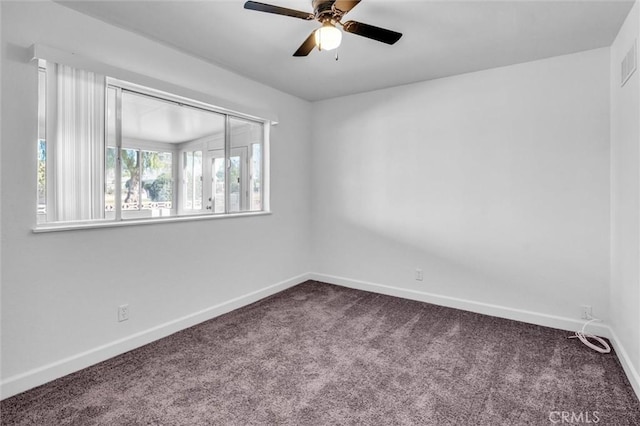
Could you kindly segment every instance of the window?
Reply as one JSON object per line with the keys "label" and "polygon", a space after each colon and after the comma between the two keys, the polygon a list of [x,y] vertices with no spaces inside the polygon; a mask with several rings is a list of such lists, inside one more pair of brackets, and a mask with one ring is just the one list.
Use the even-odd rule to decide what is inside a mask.
{"label": "window", "polygon": [[[120,155],[121,161],[121,201],[123,217],[145,217],[148,210],[152,217],[171,216],[173,202],[173,188],[174,184],[172,152],[163,152],[151,151],[129,148],[123,148]],[[114,152],[115,157],[115,149],[111,148]]]}
{"label": "window", "polygon": [[202,150],[189,150],[183,152],[183,163],[182,167],[183,175],[183,186],[182,190],[183,196],[183,211],[190,212],[201,211],[203,207],[202,170],[203,170],[202,155]]}
{"label": "window", "polygon": [[264,170],[267,122],[229,112],[206,104],[55,63],[39,61],[39,84],[37,160],[37,224],[112,222],[184,216],[206,216],[248,212],[259,212],[265,209]]}
{"label": "window", "polygon": [[39,68],[38,77],[39,86],[38,89],[39,96],[38,107],[38,130],[37,153],[37,222],[40,223],[46,221],[46,212],[47,201],[46,199],[47,191],[46,185],[47,181],[47,155],[45,120],[46,86],[46,74],[44,68]]}

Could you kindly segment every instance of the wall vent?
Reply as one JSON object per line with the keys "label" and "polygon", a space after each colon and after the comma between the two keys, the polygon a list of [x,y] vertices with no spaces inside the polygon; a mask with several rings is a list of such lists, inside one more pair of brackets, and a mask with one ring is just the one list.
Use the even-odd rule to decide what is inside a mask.
{"label": "wall vent", "polygon": [[633,43],[629,51],[628,51],[621,64],[621,87],[625,84],[637,68],[637,38]]}

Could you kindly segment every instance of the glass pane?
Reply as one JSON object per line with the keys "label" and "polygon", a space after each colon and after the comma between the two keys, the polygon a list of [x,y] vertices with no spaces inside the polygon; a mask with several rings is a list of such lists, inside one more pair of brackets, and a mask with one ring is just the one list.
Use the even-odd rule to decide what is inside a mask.
{"label": "glass pane", "polygon": [[192,194],[193,200],[194,210],[201,210],[203,207],[202,199],[203,201],[203,181],[202,177],[203,173],[202,151],[196,151],[193,155],[193,175],[194,183],[193,196]]}
{"label": "glass pane", "polygon": [[251,167],[250,174],[250,211],[260,211],[263,209],[262,204],[262,145],[259,143],[252,144],[250,167]]}
{"label": "glass pane", "polygon": [[213,204],[212,209],[214,213],[225,213],[225,169],[224,167],[225,161],[224,157],[214,157],[212,160],[212,191],[213,195],[212,204]]}
{"label": "glass pane", "polygon": [[184,198],[183,209],[190,211],[198,211],[202,209],[202,151],[196,151],[192,152],[185,152],[183,158],[183,184]]}
{"label": "glass pane", "polygon": [[231,150],[230,154],[229,185],[229,208],[229,212],[246,211],[257,211],[262,210],[262,161],[263,125],[262,123],[231,117],[230,121],[230,142]]}
{"label": "glass pane", "polygon": [[132,149],[121,149],[121,187],[122,209],[123,211],[136,211],[140,209],[140,182],[139,151]]}
{"label": "glass pane", "polygon": [[46,220],[47,206],[46,192],[47,186],[47,169],[46,164],[47,152],[45,140],[39,139],[38,144],[38,160],[37,193],[37,204],[38,223],[44,222]]}
{"label": "glass pane", "polygon": [[107,218],[111,218],[115,217],[116,201],[116,172],[117,148],[113,147],[108,147],[106,153],[105,176],[105,213]]}
{"label": "glass pane", "polygon": [[164,152],[142,151],[141,155],[142,163],[142,172],[140,202],[142,210],[152,210],[152,217],[170,215],[173,201],[172,153]]}
{"label": "glass pane", "polygon": [[106,142],[107,146],[105,154],[105,192],[104,196],[105,214],[105,218],[110,219],[114,219],[116,215],[116,205],[117,181],[116,177],[117,169],[116,125],[116,98],[117,92],[115,88],[109,87],[107,91],[107,106],[106,129]]}
{"label": "glass pane", "polygon": [[183,190],[184,194],[183,201],[184,199],[183,208],[185,210],[194,210],[193,194],[194,190],[193,161],[193,152],[184,152],[183,155]]}
{"label": "glass pane", "polygon": [[230,193],[229,202],[229,212],[237,212],[241,210],[241,170],[242,172],[241,163],[241,158],[238,156],[230,156],[230,162],[229,177],[230,181],[229,188]]}
{"label": "glass pane", "polygon": [[46,221],[47,209],[47,163],[46,126],[46,72],[43,68],[39,70],[38,93],[38,130],[37,155],[37,223],[41,223]]}

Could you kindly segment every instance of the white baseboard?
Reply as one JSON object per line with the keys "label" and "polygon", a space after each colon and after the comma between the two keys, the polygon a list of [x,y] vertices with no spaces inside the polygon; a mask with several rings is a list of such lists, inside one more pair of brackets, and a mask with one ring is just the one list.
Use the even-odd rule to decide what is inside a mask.
{"label": "white baseboard", "polygon": [[[575,319],[502,306],[425,292],[358,280],[318,273],[309,273],[310,279],[351,288],[357,289],[429,303],[502,318],[514,320],[569,331],[576,331],[582,328],[584,322]],[[589,326],[590,332],[607,338],[611,337],[609,327],[601,323]]]}
{"label": "white baseboard", "polygon": [[621,343],[613,329],[611,329],[611,340],[613,347],[627,377],[639,401],[640,399],[640,373],[633,364],[627,352]]}
{"label": "white baseboard", "polygon": [[308,273],[297,276],[221,303],[202,310],[106,344],[38,368],[8,378],[0,383],[0,399],[4,399],[56,379],[155,341],[174,333],[242,307],[301,283],[310,279]]}

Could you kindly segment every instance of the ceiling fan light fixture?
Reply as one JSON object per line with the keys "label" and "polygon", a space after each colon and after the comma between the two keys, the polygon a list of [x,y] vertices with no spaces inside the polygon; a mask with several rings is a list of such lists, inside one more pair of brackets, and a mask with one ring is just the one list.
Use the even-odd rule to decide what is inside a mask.
{"label": "ceiling fan light fixture", "polygon": [[[402,37],[402,33],[356,21],[342,22],[344,15],[359,4],[361,0],[312,0],[313,13],[304,12],[249,0],[244,3],[244,8],[257,11],[302,19],[308,21],[316,20],[322,24],[321,28],[312,31],[300,46],[294,53],[293,57],[305,57],[311,53],[316,46],[319,50],[333,50],[340,46],[343,32],[364,37],[391,45],[395,43]],[[341,26],[343,30],[337,29],[337,25]]]}
{"label": "ceiling fan light fixture", "polygon": [[315,43],[319,50],[331,50],[335,49],[340,46],[342,37],[342,32],[332,24],[329,22],[325,22],[322,27],[321,27],[314,32]]}

